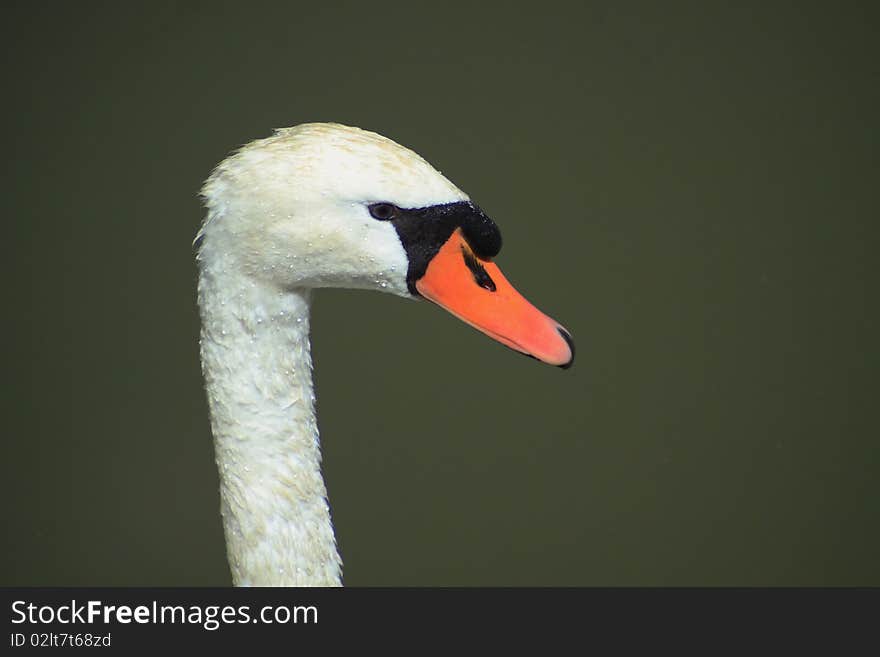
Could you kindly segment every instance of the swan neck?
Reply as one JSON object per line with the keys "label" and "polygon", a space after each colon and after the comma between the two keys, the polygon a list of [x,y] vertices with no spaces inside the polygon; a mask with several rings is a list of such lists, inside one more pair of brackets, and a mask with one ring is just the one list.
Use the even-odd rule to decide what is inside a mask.
{"label": "swan neck", "polygon": [[201,353],[220,480],[222,516],[231,571],[235,585],[341,585],[341,563],[336,546],[324,482],[321,473],[321,454],[314,404],[309,337],[310,290],[284,290],[244,277],[229,276],[222,268],[201,268],[199,284],[199,302],[202,318]]}

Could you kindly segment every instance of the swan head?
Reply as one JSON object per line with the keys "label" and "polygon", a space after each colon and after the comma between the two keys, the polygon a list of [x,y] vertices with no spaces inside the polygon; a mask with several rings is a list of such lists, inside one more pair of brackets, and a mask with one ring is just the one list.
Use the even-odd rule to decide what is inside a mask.
{"label": "swan head", "polygon": [[493,262],[501,247],[500,230],[470,198],[416,153],[376,133],[332,123],[312,123],[279,130],[270,137],[249,143],[219,164],[201,190],[208,212],[196,239],[201,272],[223,270],[263,282],[283,294],[285,290],[326,287],[374,289],[405,297],[429,299],[505,345],[550,364],[569,367],[575,354],[570,334],[518,294]]}

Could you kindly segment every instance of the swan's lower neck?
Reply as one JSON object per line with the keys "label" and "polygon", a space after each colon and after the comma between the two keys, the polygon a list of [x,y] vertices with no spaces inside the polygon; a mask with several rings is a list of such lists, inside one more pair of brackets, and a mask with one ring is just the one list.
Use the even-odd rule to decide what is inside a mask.
{"label": "swan's lower neck", "polygon": [[221,486],[221,509],[233,582],[237,585],[341,585],[341,562],[337,552],[320,464],[320,446],[314,407],[309,338],[309,290],[280,291],[249,280],[217,280],[224,275],[202,272],[199,289],[202,318],[201,351]]}

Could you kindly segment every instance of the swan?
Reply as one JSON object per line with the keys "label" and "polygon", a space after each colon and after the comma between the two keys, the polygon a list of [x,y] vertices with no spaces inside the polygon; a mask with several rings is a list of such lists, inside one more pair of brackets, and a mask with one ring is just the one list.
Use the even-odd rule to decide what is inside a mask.
{"label": "swan", "polygon": [[337,548],[322,472],[309,339],[309,305],[314,288],[339,287],[378,290],[403,297],[428,299],[508,347],[550,364],[566,368],[574,361],[574,346],[569,332],[518,294],[493,261],[502,244],[497,225],[463,192],[416,153],[377,133],[333,123],[309,123],[282,129],[242,147],[217,165],[200,191],[207,212],[195,239],[200,319],[200,353],[220,482],[222,523],[234,585],[341,586],[342,564]]}

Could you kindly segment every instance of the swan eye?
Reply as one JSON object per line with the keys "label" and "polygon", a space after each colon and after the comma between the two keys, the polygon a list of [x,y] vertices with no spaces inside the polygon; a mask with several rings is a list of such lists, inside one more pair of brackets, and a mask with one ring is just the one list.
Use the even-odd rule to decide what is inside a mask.
{"label": "swan eye", "polygon": [[397,216],[398,208],[392,204],[386,203],[377,203],[367,206],[372,217],[378,220],[386,221],[393,219]]}

